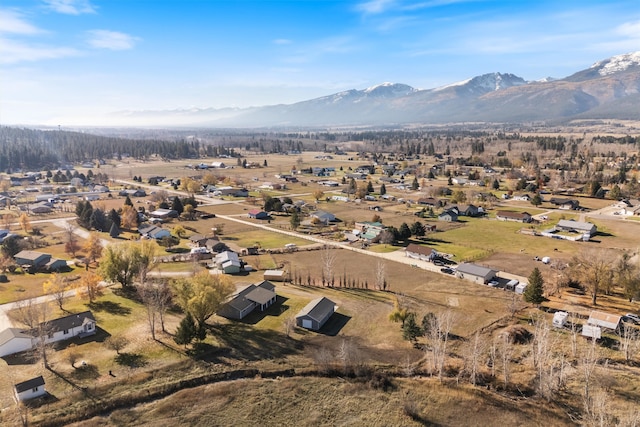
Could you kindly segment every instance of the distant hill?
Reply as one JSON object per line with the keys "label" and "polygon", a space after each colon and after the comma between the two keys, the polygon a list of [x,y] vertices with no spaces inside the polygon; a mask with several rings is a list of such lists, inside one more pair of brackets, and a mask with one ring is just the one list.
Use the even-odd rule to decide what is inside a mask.
{"label": "distant hill", "polygon": [[419,90],[405,84],[386,83],[362,90],[350,90],[293,104],[235,109],[203,109],[114,113],[114,117],[131,120],[143,125],[152,125],[172,123],[178,125],[226,127],[327,126],[387,125],[417,123],[429,124],[471,122],[490,122],[559,121],[577,118],[608,119],[640,119],[640,51],[600,60],[588,68],[561,79],[547,78],[530,82],[509,73],[492,73],[474,77],[464,81],[432,89]]}

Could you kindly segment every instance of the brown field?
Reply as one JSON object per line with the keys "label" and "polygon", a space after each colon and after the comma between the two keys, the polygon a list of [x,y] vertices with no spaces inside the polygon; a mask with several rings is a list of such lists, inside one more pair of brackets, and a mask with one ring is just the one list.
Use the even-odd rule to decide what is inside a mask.
{"label": "brown field", "polygon": [[[487,346],[513,324],[531,329],[530,321],[539,316],[550,322],[552,311],[560,309],[586,314],[592,309],[589,296],[567,289],[545,302],[540,311],[513,298],[514,294],[391,261],[384,261],[390,293],[373,290],[378,259],[343,249],[329,249],[336,255],[334,288],[321,286],[322,250],[245,257],[245,261],[259,270],[233,279],[237,286],[261,281],[263,270],[277,266],[288,269],[302,284],[277,284],[278,302],[263,314],[255,313],[240,323],[215,316],[210,320],[209,334],[197,356],[174,343],[172,335],[182,314],[176,311],[167,315],[167,333],[159,333],[156,341],[150,339],[144,306],[114,288],[92,305],[76,300],[66,302],[65,309],[71,312],[92,309],[102,330],[98,337],[50,351],[52,372],[26,360],[0,361],[0,406],[9,405],[11,383],[43,372],[53,400],[29,411],[35,423],[86,412],[88,420],[76,425],[251,425],[479,425],[574,425],[582,412],[580,358],[573,355],[567,386],[552,403],[533,395],[534,373],[530,344],[517,346],[511,358],[513,387],[506,390],[500,384],[500,373],[483,387],[472,387],[461,373],[470,339],[478,332]],[[636,251],[638,222],[592,218],[601,233],[591,243],[571,242],[520,234],[523,225],[484,219],[466,219],[454,225],[420,218],[423,223],[436,224],[438,231],[427,236],[423,243],[462,261],[467,259],[525,277],[537,266],[547,281],[553,281],[555,272],[547,265],[533,261],[533,256],[550,256],[555,260],[567,261],[586,246]],[[442,384],[429,376],[430,362],[421,336],[416,346],[402,339],[401,325],[387,319],[396,300],[420,318],[426,313],[453,312],[455,320],[450,345],[448,371]],[[257,169],[234,168],[215,172],[245,183],[257,197],[262,181],[275,181],[274,174],[288,172],[292,166],[344,166],[332,179],[338,180],[352,167],[369,162],[339,157],[330,162],[314,159],[315,152],[299,156],[251,155],[247,158],[260,164],[266,159],[269,167]],[[220,218],[191,221],[172,220],[165,227],[183,226],[191,233],[209,234],[212,228],[222,224],[221,240],[236,249],[255,245],[266,249],[281,248],[286,242],[304,246],[309,242]],[[637,365],[626,363],[615,346],[617,338],[611,333],[597,351],[614,366],[597,380],[610,392],[613,411],[622,414],[626,405],[640,400]],[[349,203],[320,201],[315,207],[332,212],[342,221],[337,228],[346,231],[357,221],[368,221],[378,214],[387,226],[415,222],[418,206],[384,202]],[[284,323],[317,296],[327,296],[338,304],[337,314],[320,334],[296,328],[286,335]],[[184,168],[188,162],[132,162],[106,166],[104,171],[114,178],[128,179],[135,175],[194,176],[203,172]],[[330,357],[332,369],[347,369],[339,363],[345,345],[352,349],[354,362],[389,376],[391,384],[385,391],[370,377],[350,378],[344,371],[324,379],[323,357]],[[0,284],[0,303],[40,294],[47,274],[11,275],[9,284]],[[205,385],[174,386],[181,380],[251,368],[267,372],[296,369],[272,380],[257,374],[239,380],[216,379]],[[260,205],[226,198],[223,204],[199,207],[201,211],[247,219],[247,211]],[[616,288],[612,295],[598,297],[598,309],[619,313],[638,310],[637,303],[627,302]],[[48,223],[41,224],[46,243],[42,250],[65,259],[61,230]],[[292,194],[314,204],[312,193],[319,188],[329,197],[333,191],[312,182],[292,184],[288,192],[269,192],[272,196]],[[140,364],[125,363],[101,343],[108,335],[125,335],[130,342],[123,353]],[[552,208],[548,201],[538,208],[524,202],[493,205],[490,216],[498,209],[526,210],[534,214]],[[565,218],[590,221],[589,212],[556,212],[550,213],[549,223]],[[579,198],[581,205],[594,210],[610,205],[610,200]],[[94,403],[120,402],[108,414],[94,417]],[[289,216],[275,216],[271,222],[249,221],[289,230]],[[96,203],[107,210],[121,207],[125,198],[115,196]],[[164,267],[162,272],[184,272],[201,267],[189,263]],[[83,370],[69,364],[69,356],[77,351],[89,367]],[[567,349],[569,339],[567,331],[552,332],[560,348]],[[390,190],[399,197],[415,199],[421,194]],[[134,199],[135,206],[148,206],[146,199]],[[382,213],[368,210],[373,205],[383,206]],[[0,423],[15,419],[0,413]],[[447,185],[445,180],[435,180],[433,186]],[[481,369],[487,375],[490,368],[485,362]],[[159,391],[173,389],[168,398]],[[143,397],[155,392],[153,402]],[[586,348],[586,342],[580,341],[580,352]],[[549,224],[534,226],[540,231]]]}

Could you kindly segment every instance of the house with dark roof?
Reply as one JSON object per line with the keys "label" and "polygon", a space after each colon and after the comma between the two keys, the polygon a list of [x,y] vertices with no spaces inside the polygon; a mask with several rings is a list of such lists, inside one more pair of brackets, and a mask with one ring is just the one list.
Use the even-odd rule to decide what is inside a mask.
{"label": "house with dark roof", "polygon": [[241,320],[256,309],[263,311],[276,302],[275,286],[270,282],[266,280],[258,284],[252,284],[243,289],[239,292],[231,297],[229,301],[224,304],[220,309],[217,314],[224,317],[234,319]]}
{"label": "house with dark roof", "polygon": [[49,343],[67,340],[76,337],[82,338],[96,334],[96,321],[91,311],[86,311],[78,314],[73,314],[46,322],[42,327],[48,334],[44,342]]}
{"label": "house with dark roof", "polygon": [[441,221],[450,222],[454,222],[458,221],[458,214],[456,210],[452,209],[447,209],[438,215],[438,220]]}
{"label": "house with dark roof", "polygon": [[15,262],[22,267],[27,267],[29,271],[58,271],[68,267],[67,261],[55,258],[48,254],[35,251],[24,250],[15,255],[14,258]]}
{"label": "house with dark roof", "polygon": [[498,211],[496,215],[496,219],[503,221],[512,221],[526,223],[530,223],[532,220],[532,216],[527,212],[503,211]]}
{"label": "house with dark roof", "polygon": [[316,331],[322,328],[322,327],[335,312],[336,306],[334,302],[325,297],[321,297],[310,301],[296,316],[296,325],[303,328]]}
{"label": "house with dark roof", "polygon": [[579,208],[579,201],[574,199],[558,198],[553,197],[549,201],[550,203],[556,206],[560,209],[573,210],[575,210]]}
{"label": "house with dark roof", "polygon": [[310,214],[311,218],[314,218],[320,222],[326,225],[327,225],[331,222],[336,221],[336,219],[335,215],[329,212],[318,210],[319,211],[315,211]]}
{"label": "house with dark roof", "polygon": [[487,267],[485,267],[470,263],[462,263],[457,267],[456,272],[456,277],[463,279],[469,280],[475,283],[481,284],[485,284],[487,283],[496,277],[497,271]]}
{"label": "house with dark roof", "polygon": [[413,243],[410,243],[405,249],[405,256],[410,258],[417,259],[424,261],[432,261],[435,256],[438,255],[436,251],[430,248]]}
{"label": "house with dark roof", "polygon": [[18,401],[23,401],[35,398],[42,396],[46,394],[44,377],[40,376],[28,380],[14,385],[14,389],[16,397]]}
{"label": "house with dark roof", "polygon": [[262,220],[265,219],[269,219],[270,217],[269,213],[266,212],[261,210],[250,210],[248,213],[249,218]]}

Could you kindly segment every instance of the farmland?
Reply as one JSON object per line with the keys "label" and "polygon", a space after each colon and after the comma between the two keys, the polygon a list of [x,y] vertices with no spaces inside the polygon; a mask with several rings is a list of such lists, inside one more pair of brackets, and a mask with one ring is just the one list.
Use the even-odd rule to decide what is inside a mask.
{"label": "farmland", "polygon": [[[573,286],[546,292],[542,305],[527,304],[515,293],[476,284],[439,271],[432,263],[407,259],[404,248],[411,243],[434,249],[457,263],[473,262],[525,280],[536,266],[548,284],[558,279],[557,263],[569,263],[588,248],[636,255],[638,221],[606,213],[614,201],[577,195],[582,211],[564,211],[550,203],[548,194],[539,206],[497,197],[489,201],[476,196],[490,191],[449,183],[444,175],[427,178],[414,189],[387,185],[388,200],[380,198],[382,173],[363,181],[374,186],[373,201],[347,193],[347,201],[329,200],[332,195],[343,196],[342,188],[322,186],[322,179],[308,174],[278,190],[260,188],[292,168],[332,167],[336,172],[328,178],[340,182],[365,161],[354,152],[321,161],[319,152],[303,152],[295,157],[244,152],[243,159],[262,167],[215,170],[216,180],[248,188],[250,197],[197,195],[198,212],[216,216],[168,219],[160,226],[180,235],[175,246],[155,245],[155,257],[188,252],[192,235],[213,236],[238,253],[251,248],[258,252],[241,258],[253,269],[231,277],[237,288],[260,282],[266,269],[281,268],[288,272],[290,281],[276,284],[277,302],[266,311],[235,322],[215,315],[208,321],[206,339],[191,346],[177,345],[173,338],[184,313],[176,306],[166,312],[165,329],[151,339],[147,309],[139,297],[114,284],[93,302],[69,297],[63,311],[52,307],[51,318],[91,309],[100,328],[98,335],[50,350],[50,370],[31,360],[7,358],[0,367],[7,376],[2,385],[3,407],[11,408],[10,389],[18,379],[44,374],[48,393],[57,400],[26,409],[33,424],[54,425],[56,419],[88,425],[144,425],[150,418],[161,424],[202,422],[225,425],[237,422],[282,425],[293,423],[297,414],[306,413],[309,426],[348,423],[356,425],[456,425],[460,419],[475,420],[470,425],[504,422],[528,425],[570,425],[583,416],[580,365],[592,347],[583,339],[572,348],[571,333],[563,330],[545,332],[559,348],[548,360],[564,357],[571,363],[561,362],[565,382],[553,392],[558,400],[548,405],[538,386],[532,343],[526,341],[503,348],[503,335],[515,329],[539,333],[537,323],[549,323],[554,310],[566,310],[586,317],[593,308],[588,293]],[[143,187],[148,196],[131,199],[135,207],[157,207],[160,194],[190,196],[190,192],[163,182],[156,184],[134,181],[133,175],[201,179],[205,173],[188,167],[189,161],[130,161],[103,165],[115,189]],[[599,357],[611,361],[612,367],[598,366],[595,383],[607,393],[618,421],[622,421],[631,403],[639,399],[637,360],[626,360],[620,349],[620,337],[608,332],[604,341],[596,346]],[[431,338],[403,339],[402,322],[392,322],[389,316],[398,306],[417,317],[418,324],[427,314],[452,316],[446,368],[438,374]],[[65,230],[51,221],[73,215],[70,211],[30,217],[41,233],[38,249],[74,262],[63,275],[74,282],[87,269],[98,271],[98,263],[83,266],[85,234],[77,233],[82,247],[74,258],[65,251]],[[396,229],[419,222],[436,228],[422,236],[413,235],[390,243],[346,244],[345,236],[354,231],[355,222],[374,221]],[[478,203],[487,213],[479,217],[460,216],[457,222],[438,221],[443,205],[424,217],[419,199],[431,196],[444,187],[454,194],[436,196],[448,202],[464,193],[465,204]],[[0,304],[39,296],[48,273],[24,273],[18,267],[0,287]],[[310,301],[322,295],[336,303],[338,312],[320,333],[286,325]],[[551,239],[521,231],[542,231],[563,219],[593,222],[599,231],[588,243]],[[260,208],[267,195],[304,202],[303,222],[296,231],[287,212],[273,212],[268,220],[249,219],[248,212]],[[207,261],[157,263],[151,267],[149,278],[166,281],[207,269]],[[615,285],[598,297],[598,309],[619,314],[638,311],[637,302],[628,301],[621,286]],[[479,352],[492,361],[477,366],[479,382],[470,384],[470,351],[475,336],[486,344]],[[540,219],[530,224],[495,220],[496,210],[526,211]],[[123,208],[126,198],[113,191],[92,204],[107,212]],[[115,237],[100,232],[109,245],[139,240],[135,228]],[[500,187],[496,195],[512,193],[518,179],[497,175]],[[338,217],[330,225],[313,222],[309,216],[320,209]],[[104,345],[108,337],[123,336],[128,344],[118,353]],[[8,224],[13,232],[30,237],[17,221]],[[8,410],[0,419],[15,422],[17,415]],[[533,258],[549,256],[555,263],[543,264]],[[436,158],[423,158],[420,165],[438,162]],[[371,408],[372,399],[383,403]],[[284,249],[294,243],[296,250]]]}

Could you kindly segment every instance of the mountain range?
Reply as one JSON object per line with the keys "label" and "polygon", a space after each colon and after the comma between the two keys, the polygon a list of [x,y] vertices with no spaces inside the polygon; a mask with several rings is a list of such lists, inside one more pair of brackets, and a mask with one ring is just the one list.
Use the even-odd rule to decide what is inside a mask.
{"label": "mountain range", "polygon": [[539,121],[556,123],[576,119],[640,119],[640,51],[612,57],[598,62],[565,78],[530,81],[509,73],[490,73],[434,89],[416,89],[406,84],[385,83],[362,90],[349,90],[318,98],[292,104],[245,108],[115,112],[113,117],[150,125],[171,123],[184,126],[229,127],[276,127],[285,126],[308,127],[357,126],[382,126],[416,124],[438,124],[472,122],[506,123]]}

